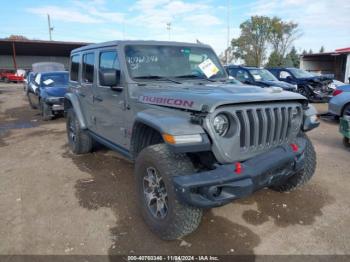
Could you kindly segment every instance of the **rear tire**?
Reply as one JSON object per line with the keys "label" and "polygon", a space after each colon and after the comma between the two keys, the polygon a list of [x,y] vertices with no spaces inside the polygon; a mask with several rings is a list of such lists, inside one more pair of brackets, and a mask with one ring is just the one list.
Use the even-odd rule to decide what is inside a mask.
{"label": "rear tire", "polygon": [[68,144],[71,150],[74,154],[83,154],[91,152],[92,148],[92,142],[93,142],[91,137],[86,130],[81,129],[78,119],[77,119],[73,108],[69,108],[67,111],[66,123],[66,127],[68,139]]}
{"label": "rear tire", "polygon": [[350,142],[349,138],[345,137],[343,139],[343,144],[345,147],[350,149]]}
{"label": "rear tire", "polygon": [[288,178],[287,181],[282,184],[277,185],[275,186],[271,186],[270,189],[281,192],[287,192],[292,191],[302,186],[309,181],[314,174],[315,173],[316,165],[316,153],[312,144],[312,143],[306,134],[302,133],[300,136],[306,139],[306,143],[304,161],[304,169],[301,171]]}
{"label": "rear tire", "polygon": [[[137,182],[137,189],[143,218],[153,232],[161,238],[165,240],[172,240],[180,238],[195,231],[201,222],[202,214],[202,209],[196,208],[179,202],[176,195],[175,188],[172,181],[173,176],[193,174],[195,172],[194,168],[189,158],[183,154],[175,154],[169,150],[165,144],[158,144],[147,147],[141,151],[136,160],[135,167],[135,174]],[[154,173],[154,179],[150,179]]]}
{"label": "rear tire", "polygon": [[4,78],[4,82],[6,83],[10,83],[10,80],[8,78]]}

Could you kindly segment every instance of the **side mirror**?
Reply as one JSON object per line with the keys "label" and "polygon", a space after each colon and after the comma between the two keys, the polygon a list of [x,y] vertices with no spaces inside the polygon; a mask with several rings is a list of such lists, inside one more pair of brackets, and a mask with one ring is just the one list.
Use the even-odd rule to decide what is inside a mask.
{"label": "side mirror", "polygon": [[118,86],[120,83],[120,70],[110,69],[100,69],[99,72],[99,77],[100,85],[104,86],[108,86],[113,90],[119,91],[123,89],[122,87]]}
{"label": "side mirror", "polygon": [[254,83],[249,79],[246,79],[245,81],[244,79],[244,83],[250,85]]}
{"label": "side mirror", "polygon": [[290,76],[287,76],[286,79],[287,82],[292,82],[293,80],[294,79]]}

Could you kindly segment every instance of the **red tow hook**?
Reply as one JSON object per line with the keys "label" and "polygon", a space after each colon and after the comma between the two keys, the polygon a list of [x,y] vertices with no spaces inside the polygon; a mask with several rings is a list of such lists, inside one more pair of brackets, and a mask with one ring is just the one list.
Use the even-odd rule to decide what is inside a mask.
{"label": "red tow hook", "polygon": [[237,174],[241,174],[242,172],[242,166],[240,162],[236,162],[235,164],[235,168],[234,172]]}
{"label": "red tow hook", "polygon": [[291,147],[293,152],[298,152],[299,148],[297,144],[291,143],[293,144],[290,144]]}

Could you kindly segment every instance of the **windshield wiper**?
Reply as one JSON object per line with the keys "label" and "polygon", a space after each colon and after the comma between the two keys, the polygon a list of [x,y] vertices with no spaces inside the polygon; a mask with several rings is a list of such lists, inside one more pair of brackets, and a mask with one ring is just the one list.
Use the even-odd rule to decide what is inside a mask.
{"label": "windshield wiper", "polygon": [[134,77],[134,79],[147,79],[162,80],[168,81],[178,84],[182,84],[181,82],[174,80],[170,78],[154,75],[145,75],[147,76],[142,76]]}
{"label": "windshield wiper", "polygon": [[212,82],[216,82],[215,80],[208,78],[196,75],[190,74],[188,75],[184,75],[176,76],[176,78],[194,78],[198,79],[205,80]]}

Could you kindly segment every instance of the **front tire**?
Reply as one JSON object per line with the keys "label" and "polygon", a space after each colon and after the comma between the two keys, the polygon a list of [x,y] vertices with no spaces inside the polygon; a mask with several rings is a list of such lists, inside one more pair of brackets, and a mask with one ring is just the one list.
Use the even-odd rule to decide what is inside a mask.
{"label": "front tire", "polygon": [[342,112],[342,117],[345,118],[346,116],[350,116],[350,104],[347,104],[344,108]]}
{"label": "front tire", "polygon": [[147,147],[141,151],[136,160],[135,167],[135,172],[137,188],[143,218],[153,232],[161,238],[165,240],[172,240],[180,238],[193,232],[200,225],[202,214],[202,210],[179,202],[176,195],[175,188],[172,181],[172,176],[182,175],[186,175],[194,173],[194,168],[191,162],[187,156],[183,154],[175,154],[169,150],[165,144],[158,144]]}
{"label": "front tire", "polygon": [[32,101],[31,96],[31,94],[28,89],[26,93],[28,100],[29,104],[32,109],[37,109],[37,105]]}
{"label": "front tire", "polygon": [[52,119],[53,118],[52,111],[49,105],[43,101],[41,99],[40,104],[40,109],[43,122],[44,121],[48,121]]}
{"label": "front tire", "polygon": [[83,154],[91,152],[92,148],[92,144],[93,142],[91,137],[86,130],[81,129],[78,119],[77,119],[74,111],[73,108],[69,108],[67,111],[66,123],[66,127],[68,139],[68,143],[71,150],[74,154]]}
{"label": "front tire", "polygon": [[281,192],[287,192],[292,191],[302,186],[308,182],[314,174],[316,169],[316,153],[313,146],[311,141],[307,136],[307,135],[303,133],[299,136],[305,139],[306,139],[306,145],[304,153],[305,154],[304,159],[304,169],[287,179],[287,181],[282,184],[270,187],[273,190]]}

